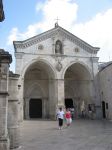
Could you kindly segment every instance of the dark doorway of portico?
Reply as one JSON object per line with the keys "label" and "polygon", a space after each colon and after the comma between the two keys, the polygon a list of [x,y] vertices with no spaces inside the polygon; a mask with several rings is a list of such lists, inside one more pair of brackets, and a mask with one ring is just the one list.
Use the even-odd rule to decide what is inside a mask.
{"label": "dark doorway of portico", "polygon": [[105,103],[106,102],[102,101],[102,108],[103,118],[106,118],[105,109]]}
{"label": "dark doorway of portico", "polygon": [[30,99],[29,106],[29,117],[32,118],[42,118],[42,100],[40,99]]}
{"label": "dark doorway of portico", "polygon": [[73,108],[74,107],[73,104],[73,100],[69,98],[66,98],[65,101],[65,107],[68,108]]}

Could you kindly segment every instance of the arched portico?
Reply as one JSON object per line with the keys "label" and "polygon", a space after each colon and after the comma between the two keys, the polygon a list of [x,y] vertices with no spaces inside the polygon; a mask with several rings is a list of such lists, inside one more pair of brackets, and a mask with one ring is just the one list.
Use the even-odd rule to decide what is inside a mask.
{"label": "arched portico", "polygon": [[83,110],[88,116],[88,103],[89,105],[92,101],[93,103],[93,97],[94,93],[93,88],[93,84],[92,75],[90,71],[86,66],[82,64],[77,62],[78,63],[73,63],[66,68],[64,76],[65,95],[65,106],[68,107],[74,107],[75,109],[75,113],[76,117],[80,116]]}
{"label": "arched portico", "polygon": [[[54,115],[56,105],[55,94],[55,82],[54,84],[55,75],[54,71],[51,66],[47,63],[43,61],[39,60],[39,61],[34,62],[28,66],[25,72],[24,77],[24,117],[25,119],[36,118],[52,118],[52,115]],[[40,113],[39,111],[40,109]]]}

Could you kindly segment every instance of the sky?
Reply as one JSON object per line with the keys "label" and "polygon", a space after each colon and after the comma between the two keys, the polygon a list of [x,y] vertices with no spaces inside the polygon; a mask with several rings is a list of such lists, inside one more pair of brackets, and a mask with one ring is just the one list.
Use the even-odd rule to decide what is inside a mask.
{"label": "sky", "polygon": [[17,40],[22,41],[39,34],[50,29],[54,28],[54,25],[57,17],[59,18],[58,25],[67,30],[73,34],[86,42],[91,45],[95,47],[100,47],[100,51],[98,52],[99,62],[103,62],[112,61],[112,0],[3,0],[3,3],[5,15],[5,20],[2,22],[0,22],[0,48],[5,50],[12,54],[13,60],[13,61],[10,66],[10,71],[11,69],[14,73],[15,71],[15,61],[13,41]]}

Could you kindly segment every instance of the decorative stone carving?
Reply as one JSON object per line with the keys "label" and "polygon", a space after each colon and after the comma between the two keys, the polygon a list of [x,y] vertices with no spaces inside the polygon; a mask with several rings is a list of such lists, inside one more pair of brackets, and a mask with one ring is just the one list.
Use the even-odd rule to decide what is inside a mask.
{"label": "decorative stone carving", "polygon": [[41,44],[38,45],[38,50],[43,50],[44,48],[45,47]]}
{"label": "decorative stone carving", "polygon": [[55,44],[55,53],[58,54],[62,54],[62,44],[60,40],[57,40]]}
{"label": "decorative stone carving", "polygon": [[56,26],[56,27],[44,33],[31,38],[30,40],[26,41],[21,41],[23,42],[19,41],[14,41],[15,52],[17,48],[19,48],[23,49],[32,45],[37,44],[37,43],[52,37],[55,37],[56,35],[60,35],[64,38],[69,40],[74,43],[78,46],[90,53],[92,53],[96,54],[99,50],[99,48],[97,47],[93,47],[87,43],[77,37],[64,29],[62,27],[58,26]]}
{"label": "decorative stone carving", "polygon": [[56,64],[56,68],[58,72],[59,71],[60,72],[62,68],[62,65],[60,61],[59,60]]}
{"label": "decorative stone carving", "polygon": [[77,53],[81,50],[77,47],[75,47],[74,51]]}
{"label": "decorative stone carving", "polygon": [[3,62],[7,63],[5,62],[10,63],[12,62],[12,56],[8,53],[10,52],[4,51],[4,49],[0,49],[0,64]]}
{"label": "decorative stone carving", "polygon": [[0,69],[0,79],[6,79],[7,77],[7,67],[1,66]]}
{"label": "decorative stone carving", "polygon": [[56,55],[51,55],[51,58],[52,56],[55,60],[56,61],[60,60],[59,61],[65,60],[63,59],[66,58],[66,55],[54,54]]}

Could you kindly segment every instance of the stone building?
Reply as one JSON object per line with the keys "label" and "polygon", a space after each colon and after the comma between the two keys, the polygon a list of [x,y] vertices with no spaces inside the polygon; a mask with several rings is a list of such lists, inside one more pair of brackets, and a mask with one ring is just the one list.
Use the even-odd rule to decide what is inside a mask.
{"label": "stone building", "polygon": [[9,75],[9,65],[12,61],[12,59],[11,55],[7,52],[6,52],[2,49],[0,49],[0,150],[6,150],[6,149],[8,150],[9,148],[9,143],[8,128],[8,93],[9,95],[8,91],[8,87]]}
{"label": "stone building", "polygon": [[[0,124],[0,149],[5,150],[16,148],[19,146],[19,126],[20,122],[24,119],[47,118],[51,119],[55,119],[56,109],[60,107],[66,108],[64,107],[75,108],[75,117],[80,117],[83,111],[88,118],[88,110],[91,106],[92,111],[93,109],[94,118],[101,118],[102,114],[101,109],[101,101],[99,92],[98,79],[98,60],[97,53],[99,49],[98,47],[94,47],[85,42],[66,30],[61,27],[56,23],[54,28],[24,41],[14,41],[14,45],[16,61],[16,73],[9,72],[8,66],[11,62],[11,56],[6,52],[2,50],[0,54],[0,93],[0,120],[3,124]],[[4,76],[4,71],[5,69],[5,79]]]}
{"label": "stone building", "polygon": [[0,22],[2,22],[5,18],[3,7],[3,3],[2,0],[0,0]]}
{"label": "stone building", "polygon": [[105,63],[100,66],[100,70],[98,74],[99,78],[100,95],[101,102],[102,108],[102,112],[103,118],[105,118],[111,120],[112,120],[112,62],[107,62],[109,63]]}
{"label": "stone building", "polygon": [[[100,103],[98,95],[98,90],[96,85],[95,87],[96,78],[95,78],[98,72],[98,60],[97,53],[99,49],[98,47],[94,47],[88,44],[77,37],[56,24],[55,23],[55,28],[36,36],[31,38],[24,41],[14,41],[15,54],[16,60],[16,72],[19,76],[17,80],[14,78],[15,85],[11,80],[11,86],[9,81],[9,87],[12,87],[10,93],[11,96],[13,95],[13,87],[15,91],[18,85],[17,93],[15,97],[18,95],[19,102],[20,106],[20,112],[19,116],[20,120],[24,118],[24,119],[37,118],[49,118],[53,119],[55,116],[56,108],[62,106],[71,107],[75,107],[75,110],[78,117],[81,113],[81,108],[83,104],[84,106],[83,110],[88,111],[88,105],[91,104],[95,105],[96,117],[98,117]],[[17,85],[15,89],[16,82]],[[9,99],[13,99],[12,97]]]}

